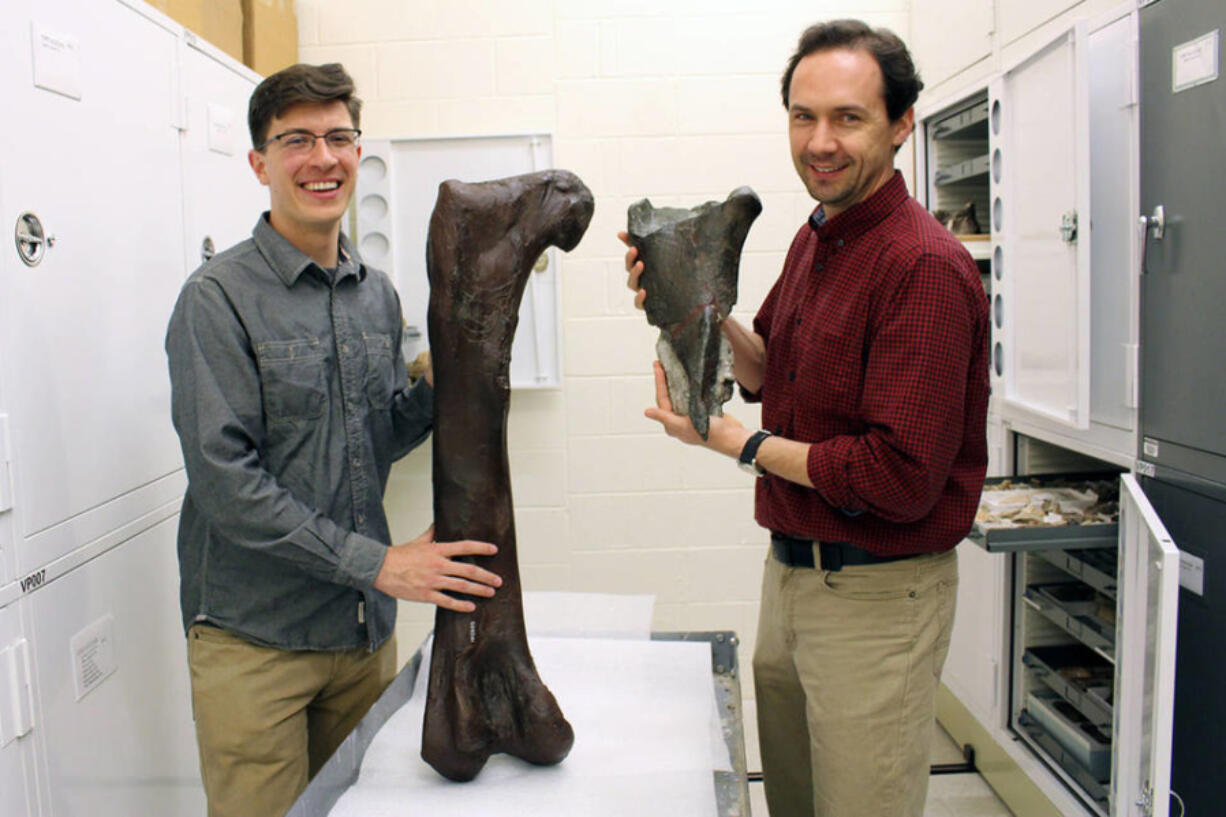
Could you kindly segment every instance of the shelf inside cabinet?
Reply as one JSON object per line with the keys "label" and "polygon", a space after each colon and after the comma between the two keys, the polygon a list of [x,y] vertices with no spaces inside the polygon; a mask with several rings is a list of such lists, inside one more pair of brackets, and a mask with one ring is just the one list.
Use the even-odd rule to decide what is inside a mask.
{"label": "shelf inside cabinet", "polygon": [[[1070,635],[1093,649],[1110,662],[1114,664],[1114,621],[1103,617],[1096,591],[1081,582],[1055,582],[1030,585],[1024,592],[1023,601]],[[1114,605],[1110,614],[1114,619]]]}
{"label": "shelf inside cabinet", "polygon": [[1110,779],[1111,736],[1084,719],[1077,710],[1050,690],[1040,689],[1027,694],[1025,711],[1084,769],[1097,781],[1106,782]]}
{"label": "shelf inside cabinet", "polygon": [[972,258],[977,261],[990,261],[992,250],[990,240],[990,234],[983,233],[981,234],[971,234],[955,235],[958,239],[968,251]]}
{"label": "shelf inside cabinet", "polygon": [[1096,652],[1080,644],[1030,647],[1023,655],[1023,662],[1036,678],[1074,707],[1091,723],[1100,727],[1110,727],[1113,723],[1114,667]]}
{"label": "shelf inside cabinet", "polygon": [[1035,554],[1112,599],[1116,599],[1117,590],[1118,547],[1109,547],[1054,551],[1040,551]]}
{"label": "shelf inside cabinet", "polygon": [[931,132],[932,137],[937,140],[954,138],[967,139],[987,139],[989,135],[988,130],[988,102],[984,100],[970,107],[944,118],[934,123]]}
{"label": "shelf inside cabinet", "polygon": [[933,176],[933,182],[938,186],[950,185],[968,181],[988,174],[990,167],[989,156],[984,154],[939,168]]}
{"label": "shelf inside cabinet", "polygon": [[1109,805],[1107,784],[1098,780],[1076,760],[1074,756],[1069,752],[1035,720],[1023,712],[1020,722],[1023,733],[1033,744],[1037,746],[1061,769],[1072,778],[1079,787],[1092,798],[1102,811],[1106,814]]}

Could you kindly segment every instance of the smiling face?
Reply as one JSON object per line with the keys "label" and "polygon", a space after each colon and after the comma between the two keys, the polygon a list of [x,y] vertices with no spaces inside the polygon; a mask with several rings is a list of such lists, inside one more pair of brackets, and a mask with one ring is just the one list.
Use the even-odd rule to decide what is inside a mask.
{"label": "smiling face", "polygon": [[913,127],[913,108],[891,123],[885,106],[883,76],[875,58],[867,50],[836,48],[814,52],[799,61],[790,82],[788,110],[790,144],[794,165],[810,195],[823,204],[827,217],[832,217],[872,195],[892,177],[894,149],[906,140]]}
{"label": "smiling face", "polygon": [[[250,150],[249,161],[260,182],[270,188],[270,222],[275,229],[292,243],[310,254],[307,248],[329,243],[335,247],[341,221],[353,193],[361,150],[358,144],[343,150],[332,150],[324,139],[317,139],[309,152],[299,154],[287,149],[281,140],[273,141],[261,151]],[[267,133],[270,137],[289,131],[302,130],[316,134],[323,134],[334,129],[355,127],[344,101],[334,100],[326,103],[304,102],[296,103],[270,121]]]}

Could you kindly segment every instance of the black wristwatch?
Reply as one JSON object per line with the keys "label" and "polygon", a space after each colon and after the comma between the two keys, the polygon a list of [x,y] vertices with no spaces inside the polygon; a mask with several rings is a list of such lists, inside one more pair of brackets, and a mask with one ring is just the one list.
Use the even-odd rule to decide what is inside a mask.
{"label": "black wristwatch", "polygon": [[772,434],[764,430],[759,430],[749,438],[742,449],[738,459],[738,464],[741,469],[757,477],[765,476],[766,472],[757,461],[757,454],[762,442]]}

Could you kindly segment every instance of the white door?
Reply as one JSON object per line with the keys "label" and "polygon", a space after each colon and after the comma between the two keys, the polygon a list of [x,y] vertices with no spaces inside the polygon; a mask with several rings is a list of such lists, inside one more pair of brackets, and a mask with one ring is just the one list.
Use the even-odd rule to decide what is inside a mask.
{"label": "white door", "polygon": [[0,134],[0,230],[24,232],[33,265],[24,264],[13,241],[0,246],[0,345],[10,439],[17,533],[16,569],[19,577],[167,501],[182,491],[180,456],[169,416],[169,388],[163,344],[164,330],[182,278],[183,253],[176,60],[178,32],[115,0],[7,0],[0,11],[0,94],[8,116]]}
{"label": "white door", "polygon": [[181,86],[185,101],[185,124],[182,159],[184,192],[185,256],[184,275],[192,273],[210,253],[218,253],[249,237],[260,213],[268,208],[268,192],[258,181],[248,164],[247,153],[251,145],[247,124],[247,108],[250,96],[259,80],[258,75],[228,57],[221,57],[185,41],[181,58]]}
{"label": "white door", "polygon": [[1171,747],[1174,700],[1177,610],[1179,590],[1179,552],[1133,475],[1121,475],[1120,510],[1121,551],[1124,555],[1122,592],[1118,595],[1123,645],[1117,647],[1117,696],[1114,719],[1114,751],[1112,783],[1112,817],[1167,817],[1169,811]]}
{"label": "white door", "polygon": [[1001,315],[993,323],[993,380],[1003,404],[1074,429],[1088,429],[1090,419],[1090,293],[1089,120],[1086,27],[1081,23],[991,81],[989,103],[993,255]]}
{"label": "white door", "polygon": [[34,765],[35,758],[32,701],[28,687],[29,681],[28,663],[29,653],[28,644],[22,636],[20,609],[24,601],[0,608],[0,813],[6,817],[34,817],[38,814]]}
{"label": "white door", "polygon": [[53,579],[27,597],[29,617],[27,628],[36,687],[37,727],[44,749],[40,767],[47,817],[133,817],[143,815],[196,817],[205,811],[192,718],[185,641],[179,610],[175,544],[178,516],[174,515],[66,574]]}

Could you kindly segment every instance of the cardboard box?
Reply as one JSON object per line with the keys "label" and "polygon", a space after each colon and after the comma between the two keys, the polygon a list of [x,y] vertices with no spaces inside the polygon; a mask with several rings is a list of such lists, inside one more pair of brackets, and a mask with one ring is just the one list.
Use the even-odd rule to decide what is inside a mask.
{"label": "cardboard box", "polygon": [[243,60],[243,19],[242,0],[147,0],[150,4],[188,29],[237,59]]}
{"label": "cardboard box", "polygon": [[298,62],[298,28],[292,0],[242,0],[243,22],[243,61],[258,73],[265,76]]}

